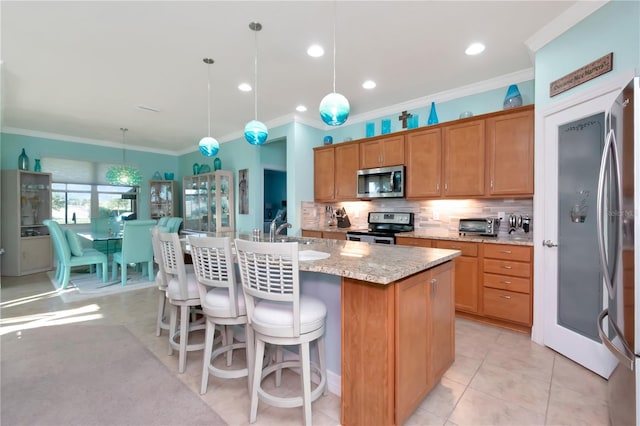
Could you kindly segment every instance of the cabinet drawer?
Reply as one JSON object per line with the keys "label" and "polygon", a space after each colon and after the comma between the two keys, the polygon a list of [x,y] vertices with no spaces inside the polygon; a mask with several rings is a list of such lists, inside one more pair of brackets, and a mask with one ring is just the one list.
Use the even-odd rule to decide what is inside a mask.
{"label": "cabinet drawer", "polygon": [[322,238],[322,231],[306,230],[302,230],[302,237],[317,238]]}
{"label": "cabinet drawer", "polygon": [[346,240],[346,233],[340,232],[327,232],[323,231],[322,234],[322,238],[326,239],[341,240]]}
{"label": "cabinet drawer", "polygon": [[421,247],[425,247],[432,248],[431,240],[422,238],[406,237],[396,237],[396,244],[401,245]]}
{"label": "cabinet drawer", "polygon": [[484,287],[489,287],[497,289],[513,291],[523,293],[530,294],[531,290],[531,280],[528,278],[520,278],[509,276],[485,273],[483,277],[483,283]]}
{"label": "cabinet drawer", "polygon": [[527,262],[531,262],[531,248],[527,246],[492,244],[484,244],[484,257],[489,258],[511,260]]}
{"label": "cabinet drawer", "polygon": [[461,252],[462,256],[466,256],[477,257],[478,253],[478,247],[477,243],[466,242],[452,241],[441,240],[436,242],[435,248],[458,250],[462,251]]}
{"label": "cabinet drawer", "polygon": [[531,325],[531,296],[524,294],[488,288],[484,288],[484,314],[489,317],[495,317],[497,318],[529,325]]}
{"label": "cabinet drawer", "polygon": [[530,278],[531,274],[531,263],[507,261],[502,260],[484,259],[484,272],[489,273],[513,276],[519,277]]}

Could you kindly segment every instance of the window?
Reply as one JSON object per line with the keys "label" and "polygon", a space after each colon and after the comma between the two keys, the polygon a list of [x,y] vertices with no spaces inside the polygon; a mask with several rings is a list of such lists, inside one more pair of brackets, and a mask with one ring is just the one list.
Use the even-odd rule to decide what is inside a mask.
{"label": "window", "polygon": [[104,178],[106,171],[111,165],[103,163],[55,158],[48,158],[42,163],[47,165],[47,171],[52,172],[52,219],[62,224],[89,224],[92,217],[113,217],[117,220],[137,216],[137,197],[138,187],[107,185]]}

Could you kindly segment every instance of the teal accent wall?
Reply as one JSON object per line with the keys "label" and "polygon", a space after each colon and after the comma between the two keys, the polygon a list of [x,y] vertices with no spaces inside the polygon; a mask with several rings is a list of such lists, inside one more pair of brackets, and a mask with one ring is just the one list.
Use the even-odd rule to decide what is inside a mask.
{"label": "teal accent wall", "polygon": [[[0,138],[1,169],[17,169],[18,158],[23,147],[30,160],[30,169],[33,171],[34,159],[45,157],[67,158],[77,160],[100,161],[111,163],[122,163],[122,149],[60,140],[6,133],[1,133]],[[175,156],[131,150],[127,149],[126,154],[126,162],[138,167],[144,179],[140,187],[139,206],[140,219],[149,218],[148,182],[157,170],[162,174],[166,171],[178,172],[178,160]],[[41,161],[42,172],[48,172],[46,161]]]}
{"label": "teal accent wall", "polygon": [[[588,89],[615,75],[630,70],[640,70],[640,2],[612,0],[573,27],[540,49],[535,55],[536,107],[538,108]],[[549,93],[550,83],[568,74],[609,53],[613,51],[613,70],[572,89],[550,98]]]}
{"label": "teal accent wall", "polygon": [[[459,119],[460,113],[471,110],[474,116],[503,110],[503,103],[508,86],[500,88],[436,104],[436,112],[440,123]],[[319,143],[322,144],[324,135],[331,135],[335,143],[345,142],[349,137],[354,140],[366,137],[366,122],[359,122],[350,125],[348,120],[345,125],[322,132],[319,138]],[[389,116],[378,117],[367,122],[374,122],[375,136],[381,135],[381,119],[389,119],[391,123],[391,133],[404,130],[401,122],[398,118],[402,111]],[[535,99],[535,85],[533,80],[516,83],[523,98],[523,105],[533,104]],[[418,116],[418,127],[426,127],[431,105],[430,103],[423,107],[407,111]]]}

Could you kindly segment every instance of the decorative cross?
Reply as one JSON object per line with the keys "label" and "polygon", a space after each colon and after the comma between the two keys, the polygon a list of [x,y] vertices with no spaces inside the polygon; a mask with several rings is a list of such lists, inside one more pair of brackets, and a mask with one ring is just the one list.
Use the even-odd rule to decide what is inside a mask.
{"label": "decorative cross", "polygon": [[397,118],[401,121],[402,121],[402,129],[407,128],[407,120],[413,116],[413,115],[409,113],[408,114],[406,110],[401,112],[403,113]]}

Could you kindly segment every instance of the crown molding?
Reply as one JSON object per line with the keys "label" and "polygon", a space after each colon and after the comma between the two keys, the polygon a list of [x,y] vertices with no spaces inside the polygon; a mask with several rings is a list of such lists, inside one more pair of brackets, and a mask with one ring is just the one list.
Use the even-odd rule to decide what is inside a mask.
{"label": "crown molding", "polygon": [[583,1],[577,1],[577,2],[535,33],[535,34],[524,42],[530,51],[534,53],[594,12],[609,2],[609,0]]}

